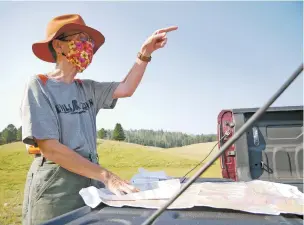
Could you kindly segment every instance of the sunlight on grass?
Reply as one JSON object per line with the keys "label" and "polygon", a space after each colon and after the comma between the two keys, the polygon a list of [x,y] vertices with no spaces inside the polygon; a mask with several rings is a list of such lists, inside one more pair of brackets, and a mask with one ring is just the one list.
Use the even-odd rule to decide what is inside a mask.
{"label": "sunlight on grass", "polygon": [[[176,152],[172,149],[166,150],[122,142],[108,141],[98,140],[98,151],[100,159],[100,164],[125,179],[130,179],[134,174],[138,172],[138,168],[142,167],[150,171],[155,171],[164,170],[170,176],[181,177],[199,161],[202,157],[208,153],[202,144],[198,147],[185,146],[184,148],[178,148]],[[1,179],[0,188],[0,225],[15,224],[21,224],[21,215],[23,196],[23,191],[26,175],[33,157],[27,154],[24,144],[19,142],[0,146],[0,175]],[[204,173],[203,177],[221,177],[219,162],[217,162]],[[188,148],[189,158],[185,152],[185,148]],[[189,175],[190,177],[198,168]],[[204,151],[199,153],[197,151]]]}

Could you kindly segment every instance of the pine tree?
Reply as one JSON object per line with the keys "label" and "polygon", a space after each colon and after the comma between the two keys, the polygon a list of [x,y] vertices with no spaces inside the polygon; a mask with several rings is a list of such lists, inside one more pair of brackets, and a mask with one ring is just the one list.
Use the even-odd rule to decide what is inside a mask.
{"label": "pine tree", "polygon": [[5,144],[13,142],[17,140],[17,131],[16,127],[12,124],[9,124],[2,132],[2,137]]}
{"label": "pine tree", "polygon": [[2,136],[2,132],[0,132],[0,145],[6,144],[5,143]]}
{"label": "pine tree", "polygon": [[17,131],[17,136],[16,134],[17,141],[22,141],[22,125]]}
{"label": "pine tree", "polygon": [[125,140],[125,136],[124,131],[120,123],[117,123],[114,129],[113,134],[113,138],[114,140],[123,141]]}
{"label": "pine tree", "polygon": [[103,128],[99,130],[98,133],[98,138],[100,139],[104,139],[106,136],[106,132],[104,128]]}

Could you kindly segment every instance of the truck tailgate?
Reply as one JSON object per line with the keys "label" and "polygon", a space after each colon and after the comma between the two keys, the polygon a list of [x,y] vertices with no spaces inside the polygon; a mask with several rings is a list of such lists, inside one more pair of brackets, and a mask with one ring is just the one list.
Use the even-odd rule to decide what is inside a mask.
{"label": "truck tailgate", "polygon": [[[170,224],[183,225],[195,225],[199,224],[210,225],[236,225],[240,224],[253,225],[277,225],[281,224],[290,225],[303,225],[303,218],[295,215],[283,215],[275,216],[252,214],[237,211],[217,209],[206,207],[195,207],[187,210],[167,210],[155,221],[154,225],[166,225]],[[150,209],[132,208],[127,207],[125,208],[116,208],[108,207],[104,205],[92,210],[90,207],[86,206],[45,223],[45,225],[56,225],[60,224],[81,225],[97,224],[110,225],[139,225],[155,211]]]}

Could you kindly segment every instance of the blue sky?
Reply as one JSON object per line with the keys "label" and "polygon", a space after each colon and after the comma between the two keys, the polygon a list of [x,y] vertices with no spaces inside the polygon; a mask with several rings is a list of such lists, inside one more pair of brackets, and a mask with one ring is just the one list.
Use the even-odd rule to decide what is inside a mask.
{"label": "blue sky", "polygon": [[[157,29],[177,24],[179,30],[169,33],[167,46],[153,54],[152,62],[148,66],[142,82],[134,95],[130,98],[120,100],[114,110],[102,110],[97,117],[97,128],[112,128],[119,121],[125,129],[160,129],[190,133],[216,133],[217,114],[225,108],[258,107],[264,103],[303,61],[303,15],[301,2],[255,2],[51,2],[0,2],[0,24],[2,31],[0,36],[1,50],[0,59],[2,72],[1,93],[0,130],[4,128],[10,123],[20,126],[19,108],[26,80],[31,75],[50,71],[54,65],[39,60],[32,54],[31,47],[33,42],[44,39],[46,25],[51,18],[65,13],[78,13],[83,17],[87,24],[101,31],[106,37],[105,45],[99,50],[90,66],[79,78],[87,78],[99,81],[119,81],[123,79],[133,64],[137,53],[145,39]],[[303,104],[303,75],[301,75],[274,105],[278,106]]]}

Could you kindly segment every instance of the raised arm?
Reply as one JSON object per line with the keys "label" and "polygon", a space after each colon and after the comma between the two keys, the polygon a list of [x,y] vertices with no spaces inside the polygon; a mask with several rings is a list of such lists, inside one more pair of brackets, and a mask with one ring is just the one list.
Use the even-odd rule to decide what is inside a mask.
{"label": "raised arm", "polygon": [[178,29],[176,26],[171,26],[173,27],[164,28],[156,31],[146,40],[142,46],[140,52],[140,56],[136,60],[133,66],[123,81],[119,84],[117,88],[113,94],[113,98],[120,98],[129,97],[133,95],[142,79],[143,75],[145,71],[149,60],[151,60],[151,56],[153,52],[165,46],[167,42],[167,33],[171,31]]}

